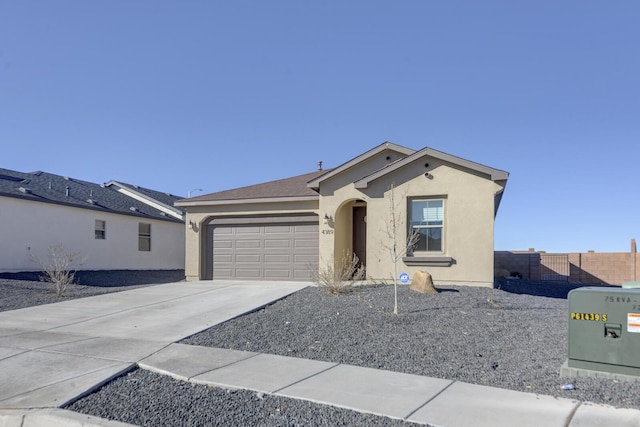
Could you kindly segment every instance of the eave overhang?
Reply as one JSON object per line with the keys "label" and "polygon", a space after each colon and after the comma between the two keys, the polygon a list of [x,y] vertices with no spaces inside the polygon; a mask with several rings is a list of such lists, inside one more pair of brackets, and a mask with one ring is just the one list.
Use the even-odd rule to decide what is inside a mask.
{"label": "eave overhang", "polygon": [[384,142],[378,146],[337,167],[328,172],[317,177],[307,183],[308,188],[318,190],[322,181],[324,181],[380,153],[389,150],[408,156],[416,152],[415,150],[389,142]]}
{"label": "eave overhang", "polygon": [[449,163],[487,175],[493,181],[508,180],[508,172],[503,171],[496,169],[474,162],[467,160],[430,148],[426,147],[375,172],[354,182],[354,187],[360,189],[367,188],[370,183],[411,163],[419,160],[424,157],[431,157],[439,159]]}
{"label": "eave overhang", "polygon": [[212,200],[214,201],[190,201],[187,199],[175,203],[176,206],[186,207],[201,206],[209,206],[232,205],[254,204],[277,203],[296,202],[315,201],[319,200],[319,196],[301,196],[297,197],[282,197],[264,198],[242,199]]}

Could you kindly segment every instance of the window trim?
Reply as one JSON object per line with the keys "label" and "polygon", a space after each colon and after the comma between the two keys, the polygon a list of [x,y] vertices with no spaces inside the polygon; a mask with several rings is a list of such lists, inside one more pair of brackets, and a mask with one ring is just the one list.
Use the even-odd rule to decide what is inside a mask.
{"label": "window trim", "polygon": [[106,240],[106,220],[95,219],[94,226],[94,240]]}
{"label": "window trim", "polygon": [[[426,263],[428,259],[432,259],[437,263],[448,263],[450,259],[449,257],[444,257],[448,259],[445,261],[441,259],[435,260],[432,255],[441,255],[445,253],[446,244],[445,233],[446,219],[447,213],[446,200],[446,196],[418,196],[414,197],[408,198],[407,210],[408,224],[408,236],[412,235],[415,228],[424,229],[440,229],[441,237],[441,246],[439,250],[415,250],[411,247],[406,258],[412,258],[416,262]],[[413,211],[413,202],[428,202],[430,201],[442,201],[442,220],[440,225],[426,225],[414,226],[412,217]]]}
{"label": "window trim", "polygon": [[[138,251],[147,252],[151,252],[151,233],[152,235],[151,227],[151,223],[138,222]],[[144,232],[142,228],[144,226],[148,226],[148,232]]]}
{"label": "window trim", "polygon": [[438,267],[449,267],[457,262],[451,257],[446,257],[442,256],[438,257],[431,257],[433,256],[423,257],[407,256],[402,258],[403,262],[408,266],[413,265],[422,265]]}

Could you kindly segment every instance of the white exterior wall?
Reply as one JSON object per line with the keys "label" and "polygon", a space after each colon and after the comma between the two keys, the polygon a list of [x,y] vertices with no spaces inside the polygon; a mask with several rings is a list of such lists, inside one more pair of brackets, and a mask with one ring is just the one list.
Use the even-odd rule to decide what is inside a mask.
{"label": "white exterior wall", "polygon": [[[111,269],[134,270],[168,270],[184,268],[184,244],[185,228],[184,224],[132,216],[114,214],[47,203],[43,203],[5,197],[0,197],[0,272],[34,271],[42,269],[32,257],[46,259],[49,246],[62,244],[66,253],[79,252],[85,259],[79,270],[106,270]],[[138,251],[138,226],[140,222],[151,224],[151,251]],[[106,240],[95,239],[95,220],[104,220],[106,224]]]}

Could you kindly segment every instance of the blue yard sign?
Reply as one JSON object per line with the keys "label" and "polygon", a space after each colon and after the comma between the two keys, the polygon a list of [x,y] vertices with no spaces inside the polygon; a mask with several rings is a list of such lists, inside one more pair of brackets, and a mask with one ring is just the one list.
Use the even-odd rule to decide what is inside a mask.
{"label": "blue yard sign", "polygon": [[409,279],[409,275],[407,273],[404,273],[400,274],[399,278],[402,284],[403,283],[408,283],[410,278]]}

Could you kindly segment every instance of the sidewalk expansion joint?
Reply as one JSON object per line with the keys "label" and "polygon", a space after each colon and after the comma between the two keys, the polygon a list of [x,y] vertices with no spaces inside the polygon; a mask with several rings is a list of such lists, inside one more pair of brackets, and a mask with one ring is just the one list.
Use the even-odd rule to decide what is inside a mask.
{"label": "sidewalk expansion joint", "polygon": [[194,378],[201,375],[218,370],[225,367],[231,366],[250,359],[262,354],[263,353],[256,353],[252,355],[245,358],[222,365],[216,367],[212,369],[207,370],[187,378],[187,381],[189,382],[198,383],[196,382],[191,380]]}
{"label": "sidewalk expansion joint", "polygon": [[575,415],[579,408],[582,404],[582,401],[578,401],[574,408],[573,409],[568,416],[565,425],[565,427],[569,427]]}
{"label": "sidewalk expansion joint", "polygon": [[455,381],[450,381],[450,383],[448,384],[441,390],[440,391],[414,410],[412,411],[403,418],[403,420],[407,421],[410,417],[418,411],[423,408],[443,393],[455,383],[457,382]]}
{"label": "sidewalk expansion joint", "polygon": [[278,389],[273,391],[272,394],[276,394],[283,390],[296,384],[298,384],[309,379],[317,376],[337,367],[341,365],[340,363],[337,363],[332,366],[327,367],[327,368],[310,375],[306,377],[289,384]]}

